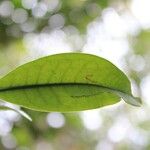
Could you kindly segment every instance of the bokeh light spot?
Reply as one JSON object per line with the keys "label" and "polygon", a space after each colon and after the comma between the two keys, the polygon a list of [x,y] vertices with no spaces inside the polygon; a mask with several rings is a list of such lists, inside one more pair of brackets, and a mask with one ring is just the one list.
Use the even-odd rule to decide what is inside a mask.
{"label": "bokeh light spot", "polygon": [[47,122],[49,126],[55,128],[59,128],[63,127],[65,123],[65,119],[63,115],[60,113],[49,113],[47,116]]}

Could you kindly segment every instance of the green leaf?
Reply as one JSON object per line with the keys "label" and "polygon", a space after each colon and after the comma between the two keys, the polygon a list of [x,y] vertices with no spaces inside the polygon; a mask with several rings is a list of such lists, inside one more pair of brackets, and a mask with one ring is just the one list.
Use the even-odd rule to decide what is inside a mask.
{"label": "green leaf", "polygon": [[104,106],[113,104],[119,102],[121,98],[125,100],[128,103],[139,107],[141,103],[140,99],[133,97],[131,93],[131,88],[130,83],[128,79],[122,71],[121,71],[110,62],[102,58],[93,55],[78,53],[64,53],[45,57],[28,63],[17,68],[0,79],[0,98],[6,101],[31,109],[41,111],[58,111],[63,112],[74,111],[78,111],[97,108]]}

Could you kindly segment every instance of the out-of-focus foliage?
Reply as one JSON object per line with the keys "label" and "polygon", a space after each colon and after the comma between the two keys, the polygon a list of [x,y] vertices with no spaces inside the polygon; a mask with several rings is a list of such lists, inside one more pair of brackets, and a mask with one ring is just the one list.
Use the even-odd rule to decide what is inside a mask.
{"label": "out-of-focus foliage", "polygon": [[141,96],[143,100],[143,106],[139,108],[131,107],[123,103],[107,108],[100,109],[87,112],[62,114],[54,112],[50,113],[41,113],[24,109],[34,120],[31,122],[12,111],[0,111],[0,150],[132,150],[150,150],[150,129],[149,131],[150,119],[149,115],[150,107],[149,97],[150,85],[150,32],[150,20],[149,16],[150,12],[149,6],[150,6],[149,0],[59,0],[0,0],[0,77],[12,69],[25,62],[44,55],[55,53],[78,50],[95,54],[107,58],[124,71],[130,78],[135,96]]}
{"label": "out-of-focus foliage", "polygon": [[50,30],[54,30],[56,28],[61,28],[68,25],[72,25],[79,29],[81,31],[86,31],[86,25],[92,20],[96,17],[100,15],[102,9],[106,7],[108,2],[108,0],[99,0],[101,1],[95,0],[68,0],[70,1],[62,0],[40,0],[42,1],[33,0],[29,1],[29,0],[14,0],[10,1],[1,1],[0,16],[0,39],[1,43],[6,42],[15,38],[19,38],[23,36],[23,34],[33,31],[36,32],[40,32],[49,28]]}

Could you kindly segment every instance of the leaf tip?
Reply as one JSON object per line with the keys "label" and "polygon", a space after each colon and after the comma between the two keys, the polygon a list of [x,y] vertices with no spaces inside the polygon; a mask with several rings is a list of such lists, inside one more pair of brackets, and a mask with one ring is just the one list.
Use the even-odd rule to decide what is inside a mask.
{"label": "leaf tip", "polygon": [[139,107],[142,105],[142,100],[138,97],[136,97],[128,95],[124,95],[123,98],[125,101],[126,102],[131,105]]}

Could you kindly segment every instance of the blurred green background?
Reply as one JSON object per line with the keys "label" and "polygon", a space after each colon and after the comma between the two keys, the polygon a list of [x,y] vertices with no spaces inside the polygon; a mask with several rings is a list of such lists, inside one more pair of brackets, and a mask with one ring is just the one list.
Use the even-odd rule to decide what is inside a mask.
{"label": "blurred green background", "polygon": [[[109,60],[122,70],[131,79],[133,95],[142,97],[143,103],[142,107],[137,108],[124,103],[123,101],[115,105],[99,109],[73,113],[56,113],[58,112],[45,113],[22,109],[32,117],[33,121],[29,121],[13,111],[0,111],[0,150],[150,150],[150,118],[149,114],[150,110],[150,24],[150,0],[0,0],[0,76],[4,75],[11,70],[20,65],[31,60],[44,56],[57,53],[79,51],[94,54],[105,58]],[[15,108],[16,106],[8,104]]]}

